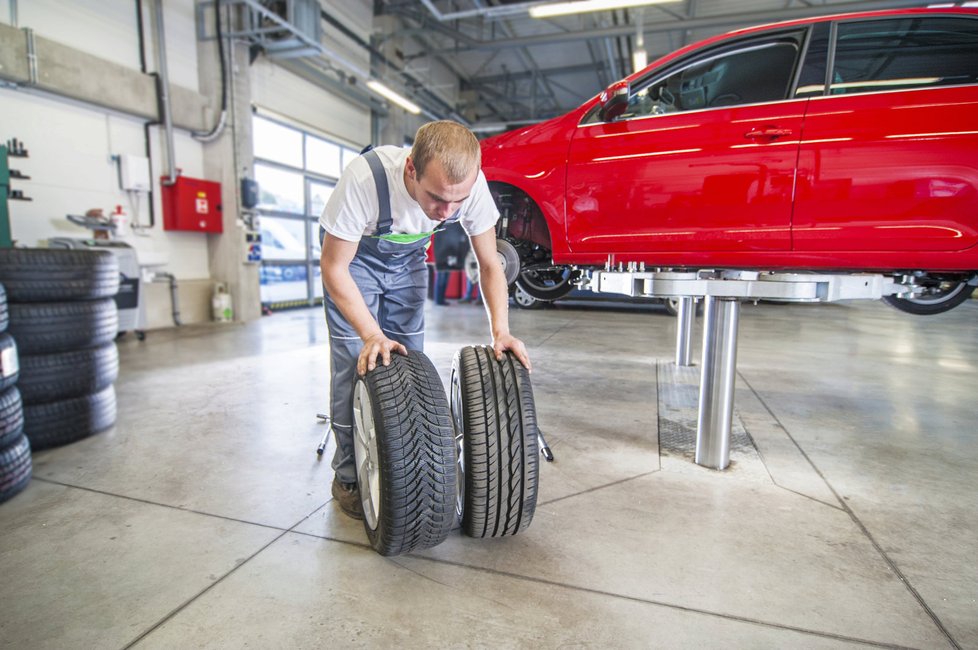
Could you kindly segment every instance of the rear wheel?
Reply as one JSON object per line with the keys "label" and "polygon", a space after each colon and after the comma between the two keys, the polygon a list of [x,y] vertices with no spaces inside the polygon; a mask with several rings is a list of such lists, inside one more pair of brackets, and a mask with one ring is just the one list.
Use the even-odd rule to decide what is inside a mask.
{"label": "rear wheel", "polygon": [[407,356],[392,354],[390,366],[379,366],[357,380],[354,391],[354,442],[357,477],[364,514],[364,527],[371,545],[380,554],[390,556],[435,546],[446,539],[455,522],[456,476],[454,440],[450,411],[441,380],[429,359],[420,352],[410,350]]}
{"label": "rear wheel", "polygon": [[553,301],[565,296],[573,290],[576,274],[571,268],[546,264],[537,264],[523,267],[516,281],[516,285],[530,296],[538,300]]}
{"label": "rear wheel", "polygon": [[936,280],[924,285],[923,294],[910,298],[903,298],[895,296],[885,296],[881,299],[887,304],[899,310],[916,315],[931,315],[946,312],[964,303],[971,295],[975,287],[966,282]]}
{"label": "rear wheel", "polygon": [[528,372],[511,353],[506,353],[501,361],[497,361],[491,346],[461,348],[454,358],[451,385],[452,416],[455,423],[460,487],[457,503],[463,530],[469,536],[482,538],[514,535],[526,529],[531,523],[536,506],[538,478],[538,431],[533,397]]}

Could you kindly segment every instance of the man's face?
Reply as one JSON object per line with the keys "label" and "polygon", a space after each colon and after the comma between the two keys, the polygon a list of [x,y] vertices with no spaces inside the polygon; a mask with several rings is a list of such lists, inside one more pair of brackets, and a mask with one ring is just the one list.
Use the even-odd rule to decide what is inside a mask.
{"label": "man's face", "polygon": [[415,198],[428,218],[438,221],[443,221],[452,216],[471,192],[478,175],[478,169],[474,170],[471,175],[460,183],[454,184],[449,181],[440,161],[434,160],[429,162],[422,177],[417,176],[413,161],[409,158],[407,164],[407,172],[415,181]]}

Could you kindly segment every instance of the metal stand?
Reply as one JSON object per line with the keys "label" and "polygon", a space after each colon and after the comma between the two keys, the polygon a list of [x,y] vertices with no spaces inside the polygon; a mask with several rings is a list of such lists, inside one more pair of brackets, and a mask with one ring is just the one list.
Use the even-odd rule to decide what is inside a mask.
{"label": "metal stand", "polygon": [[679,299],[677,318],[677,334],[676,357],[676,365],[683,367],[692,365],[691,357],[692,347],[692,331],[695,312],[695,302],[693,298],[689,296],[684,296]]}
{"label": "metal stand", "polygon": [[736,358],[740,303],[737,299],[706,296],[704,328],[695,462],[699,465],[721,470],[728,466],[736,374]]}
{"label": "metal stand", "polygon": [[767,298],[796,302],[828,302],[846,299],[878,299],[885,295],[912,296],[919,288],[902,284],[890,277],[870,274],[835,275],[795,273],[771,273],[755,271],[710,271],[688,272],[646,271],[643,263],[619,263],[616,268],[610,261],[605,270],[588,272],[584,284],[592,291],[651,297],[680,297],[676,360],[678,366],[690,365],[690,344],[694,303],[691,297],[702,296],[706,301],[703,340],[703,364],[701,375],[695,463],[716,469],[728,467],[734,396],[740,301]]}

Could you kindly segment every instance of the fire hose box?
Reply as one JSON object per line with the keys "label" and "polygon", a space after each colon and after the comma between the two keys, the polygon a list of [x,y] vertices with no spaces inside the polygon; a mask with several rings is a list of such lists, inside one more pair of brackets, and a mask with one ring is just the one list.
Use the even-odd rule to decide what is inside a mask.
{"label": "fire hose box", "polygon": [[166,184],[167,177],[161,177],[161,193],[164,231],[186,231],[212,233],[223,233],[223,221],[221,197],[221,184],[217,182],[183,176],[178,176],[173,184]]}

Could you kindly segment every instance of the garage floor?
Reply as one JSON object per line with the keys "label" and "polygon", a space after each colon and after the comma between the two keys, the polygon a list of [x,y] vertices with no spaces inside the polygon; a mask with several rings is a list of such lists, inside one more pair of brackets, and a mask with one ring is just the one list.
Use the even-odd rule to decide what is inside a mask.
{"label": "garage floor", "polygon": [[[530,347],[538,415],[557,460],[541,466],[540,501],[533,524],[521,537],[475,541],[454,533],[442,546],[413,556],[384,559],[368,549],[361,524],[344,517],[330,501],[331,468],[313,453],[324,429],[315,416],[325,408],[328,372],[325,326],[319,309],[281,313],[247,325],[187,327],[120,341],[119,422],[113,430],[63,448],[35,454],[35,478],[25,492],[0,507],[0,645],[13,648],[334,647],[623,647],[842,648],[851,647],[978,648],[978,442],[975,389],[978,383],[978,301],[929,319],[902,314],[877,303],[744,306],[741,320],[733,466],[722,474],[691,463],[697,372],[673,366],[675,321],[657,308],[513,311],[513,329]],[[485,317],[477,306],[430,307],[428,352],[447,381],[453,353],[463,345],[485,341]]]}

